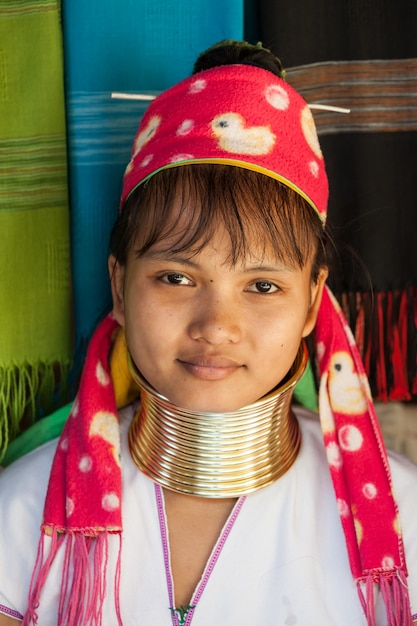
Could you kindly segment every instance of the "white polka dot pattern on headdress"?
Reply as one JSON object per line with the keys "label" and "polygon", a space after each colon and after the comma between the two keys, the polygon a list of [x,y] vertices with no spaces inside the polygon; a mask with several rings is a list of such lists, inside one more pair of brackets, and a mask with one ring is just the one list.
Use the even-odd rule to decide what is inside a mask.
{"label": "white polka dot pattern on headdress", "polygon": [[267,87],[265,92],[265,96],[268,103],[276,109],[283,111],[288,109],[290,101],[288,93],[285,88],[279,85],[271,85]]}
{"label": "white polka dot pattern on headdress", "polygon": [[[316,210],[324,223],[327,208],[328,186],[326,173],[313,118],[305,101],[291,86],[282,79],[261,68],[247,66],[243,68],[237,64],[213,68],[198,75],[190,76],[153,100],[142,119],[133,148],[131,164],[125,174],[121,202],[121,206],[134,188],[150,176],[178,161],[173,159],[173,153],[192,153],[195,161],[228,162],[231,154],[238,156],[237,160],[267,174],[275,172],[281,180],[290,182],[292,187],[299,190]],[[150,152],[154,154],[153,161],[143,166],[143,156]],[[220,128],[212,122],[225,116],[231,119],[220,119]]]}
{"label": "white polka dot pattern on headdress", "polygon": [[135,142],[133,152],[134,155],[137,155],[148,142],[152,139],[156,132],[161,122],[161,117],[157,115],[152,117],[151,117],[146,126],[137,136]]}
{"label": "white polka dot pattern on headdress", "polygon": [[185,154],[176,154],[171,157],[170,162],[171,163],[177,163],[179,162],[193,160],[194,158],[195,157],[191,154],[187,154],[183,153]]}
{"label": "white polka dot pattern on headdress", "polygon": [[313,117],[310,110],[307,104],[303,109],[301,115],[301,126],[306,140],[308,144],[313,151],[316,156],[322,158],[322,154],[318,138],[314,121]]}
{"label": "white polka dot pattern on headdress", "polygon": [[204,79],[198,78],[191,83],[189,87],[188,93],[191,94],[196,94],[200,93],[205,89],[207,85],[207,81]]}
{"label": "white polka dot pattern on headdress", "polygon": [[120,506],[120,501],[118,496],[114,493],[108,493],[103,496],[102,501],[102,508],[107,511],[110,512],[115,510],[119,508]]}
{"label": "white polka dot pattern on headdress", "polygon": [[176,134],[178,136],[184,136],[191,132],[193,130],[194,126],[194,121],[190,119],[185,119],[180,125],[177,129]]}
{"label": "white polka dot pattern on headdress", "polygon": [[154,156],[153,154],[147,154],[140,163],[140,167],[147,167],[151,162]]}
{"label": "white polka dot pattern on headdress", "polygon": [[309,169],[311,173],[314,177],[317,177],[319,174],[320,169],[318,163],[315,161],[310,161],[309,165]]}

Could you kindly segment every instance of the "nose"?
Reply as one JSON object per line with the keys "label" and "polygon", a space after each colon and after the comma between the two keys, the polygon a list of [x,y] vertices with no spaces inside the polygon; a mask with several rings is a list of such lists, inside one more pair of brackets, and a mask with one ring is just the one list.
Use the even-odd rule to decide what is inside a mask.
{"label": "nose", "polygon": [[232,302],[230,298],[214,296],[204,296],[198,306],[194,308],[189,330],[192,339],[206,342],[213,345],[220,345],[226,343],[236,343],[240,341],[241,337],[241,327],[238,308],[237,304]]}

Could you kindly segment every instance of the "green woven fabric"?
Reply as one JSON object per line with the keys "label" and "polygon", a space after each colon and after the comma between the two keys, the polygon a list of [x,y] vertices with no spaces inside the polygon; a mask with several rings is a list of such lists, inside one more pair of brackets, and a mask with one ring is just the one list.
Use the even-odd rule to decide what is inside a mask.
{"label": "green woven fabric", "polygon": [[51,0],[10,0],[0,3],[0,290],[1,312],[0,335],[0,460],[10,440],[39,415],[50,413],[63,400],[62,393],[71,359],[70,312],[69,227],[62,47],[59,3]]}

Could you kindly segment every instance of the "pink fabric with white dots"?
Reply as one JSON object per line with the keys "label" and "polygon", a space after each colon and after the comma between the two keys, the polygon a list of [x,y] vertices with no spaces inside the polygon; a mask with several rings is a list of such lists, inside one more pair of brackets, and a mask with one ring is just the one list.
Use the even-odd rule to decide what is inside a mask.
{"label": "pink fabric with white dots", "polygon": [[334,485],[342,525],[345,533],[352,572],[356,579],[365,580],[371,572],[378,572],[387,577],[395,576],[398,569],[406,571],[399,519],[384,445],[374,408],[366,375],[350,328],[333,295],[325,289],[315,331],[317,359],[321,377],[319,395],[320,417],[327,457]]}
{"label": "pink fabric with white dots", "polygon": [[125,173],[121,204],[138,184],[161,168],[197,161],[221,160],[252,169],[257,168],[293,187],[310,202],[324,221],[327,209],[328,185],[323,159],[312,115],[306,102],[290,85],[267,70],[246,65],[230,65],[207,70],[184,80],[160,95],[150,106],[143,117],[133,145],[132,157]]}
{"label": "pink fabric with white dots", "polygon": [[55,456],[44,512],[44,529],[54,528],[64,532],[69,528],[74,532],[78,531],[95,536],[103,530],[120,532],[122,528],[121,511],[121,475],[119,426],[114,387],[110,372],[109,357],[113,334],[119,328],[117,323],[110,314],[102,322],[91,340],[78,393],[60,439]]}

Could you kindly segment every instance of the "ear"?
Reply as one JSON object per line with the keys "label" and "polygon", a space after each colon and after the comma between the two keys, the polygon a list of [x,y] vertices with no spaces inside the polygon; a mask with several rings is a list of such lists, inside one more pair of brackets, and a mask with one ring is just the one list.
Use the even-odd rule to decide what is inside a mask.
{"label": "ear", "polygon": [[113,314],[115,318],[121,326],[125,326],[124,301],[124,267],[118,263],[114,255],[110,255],[108,261],[108,265],[110,277],[113,303]]}
{"label": "ear", "polygon": [[304,337],[308,336],[314,328],[316,321],[322,298],[323,291],[328,274],[328,269],[324,266],[320,271],[316,282],[312,283],[311,288],[311,302],[302,335]]}

